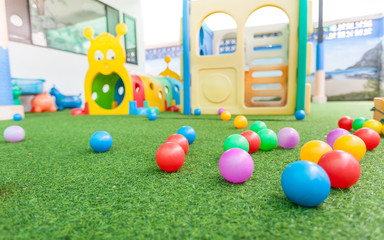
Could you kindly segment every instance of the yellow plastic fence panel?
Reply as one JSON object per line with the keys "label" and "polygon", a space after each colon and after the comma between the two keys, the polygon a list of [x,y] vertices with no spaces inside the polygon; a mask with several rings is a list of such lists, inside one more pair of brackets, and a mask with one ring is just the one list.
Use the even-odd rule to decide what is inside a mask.
{"label": "yellow plastic fence panel", "polygon": [[166,110],[165,107],[165,97],[164,88],[160,81],[159,81],[152,77],[139,75],[141,76],[139,76],[143,82],[144,87],[145,91],[145,99],[148,101],[149,107],[158,107],[160,112],[164,112]]}
{"label": "yellow plastic fence panel", "polygon": [[[240,5],[238,1],[228,0],[202,0],[191,2],[190,28],[191,42],[191,109],[200,108],[204,113],[213,114],[217,113],[218,108],[222,107],[234,114],[264,114],[268,115],[277,114],[293,114],[295,110],[296,91],[297,83],[296,75],[297,71],[298,33],[299,1],[295,0],[261,0],[257,1],[251,0],[242,0]],[[289,25],[289,43],[287,92],[286,105],[279,107],[247,107],[245,104],[245,73],[244,69],[245,61],[244,48],[245,38],[244,34],[245,30],[245,24],[249,16],[256,10],[265,6],[273,6],[282,9],[288,16],[290,20]],[[199,33],[202,23],[206,17],[217,12],[226,13],[233,17],[237,25],[237,30],[236,34],[237,44],[236,51],[232,54],[227,54],[212,56],[200,56],[198,48],[199,46]]]}
{"label": "yellow plastic fence panel", "polygon": [[306,68],[307,66],[306,73],[307,76],[311,75],[312,71],[311,70],[312,63],[311,65],[312,59],[312,48],[313,46],[311,42],[308,42],[307,45],[307,63]]}
{"label": "yellow plastic fence panel", "polygon": [[308,1],[308,26],[307,24],[308,31],[308,35],[311,35],[313,32],[313,28],[312,13],[313,9],[312,8],[312,1],[310,1],[312,0]]}

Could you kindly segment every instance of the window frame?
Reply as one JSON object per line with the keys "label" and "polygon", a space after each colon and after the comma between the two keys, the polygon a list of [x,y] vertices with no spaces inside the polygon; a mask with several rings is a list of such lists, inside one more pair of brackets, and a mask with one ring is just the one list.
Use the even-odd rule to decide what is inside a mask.
{"label": "window frame", "polygon": [[[126,63],[137,65],[138,65],[139,61],[137,53],[138,46],[137,37],[137,33],[136,18],[135,18],[130,15],[123,12],[122,16],[123,20],[122,22],[127,25],[125,20],[127,19],[132,20],[134,21],[135,31],[135,57],[136,61],[134,62],[128,61],[128,59],[126,56]],[[124,45],[126,52],[127,55],[128,53],[127,54],[128,51],[127,40],[128,36],[126,33],[124,36]],[[129,32],[129,29],[128,30]]]}

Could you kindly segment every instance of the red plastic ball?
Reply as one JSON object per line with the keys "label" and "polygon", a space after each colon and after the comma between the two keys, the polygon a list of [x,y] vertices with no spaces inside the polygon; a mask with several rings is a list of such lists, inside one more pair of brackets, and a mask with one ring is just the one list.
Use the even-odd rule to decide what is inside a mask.
{"label": "red plastic ball", "polygon": [[339,128],[342,128],[349,131],[350,129],[351,131],[352,127],[353,120],[352,118],[348,116],[345,116],[339,119],[338,123]]}
{"label": "red plastic ball", "polygon": [[174,135],[170,135],[165,142],[171,142],[179,144],[181,146],[185,153],[187,153],[189,148],[189,144],[187,138],[180,134],[172,134]]}
{"label": "red plastic ball", "polygon": [[261,141],[259,135],[253,131],[249,130],[247,130],[240,134],[248,140],[249,144],[249,149],[248,153],[252,153],[256,152],[259,148],[261,144]]}
{"label": "red plastic ball", "polygon": [[331,182],[331,186],[335,188],[346,188],[350,187],[356,183],[359,179],[361,174],[361,169],[359,163],[354,156],[347,152],[339,150],[335,150],[326,153],[321,157],[318,163],[327,173]]}
{"label": "red plastic ball", "polygon": [[180,145],[176,143],[170,142],[166,142],[159,147],[156,153],[156,161],[159,167],[163,170],[169,172],[173,172],[178,170],[183,164],[185,160],[185,155],[184,151]]}
{"label": "red plastic ball", "polygon": [[367,150],[371,150],[375,148],[379,145],[381,139],[379,134],[374,130],[369,128],[361,128],[356,131],[355,131],[354,135],[360,137],[364,142],[366,146]]}

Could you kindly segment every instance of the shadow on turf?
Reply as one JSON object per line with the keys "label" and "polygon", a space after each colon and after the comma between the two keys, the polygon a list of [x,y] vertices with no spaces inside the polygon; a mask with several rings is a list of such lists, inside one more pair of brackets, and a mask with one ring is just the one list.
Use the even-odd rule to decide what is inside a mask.
{"label": "shadow on turf", "polygon": [[[266,121],[283,122],[297,122],[297,120],[293,119],[292,120],[282,119],[268,119],[252,118],[248,118],[248,121]],[[200,118],[195,117],[197,118],[190,118],[190,120],[207,120],[218,121],[222,121],[221,119],[209,118],[204,118],[198,117]],[[183,118],[177,117],[175,118],[171,117],[160,117],[157,119],[172,120],[184,120],[187,118]]]}
{"label": "shadow on turf", "polygon": [[0,186],[0,200],[2,200],[9,196],[14,194],[15,192],[14,188],[13,188],[6,186]]}

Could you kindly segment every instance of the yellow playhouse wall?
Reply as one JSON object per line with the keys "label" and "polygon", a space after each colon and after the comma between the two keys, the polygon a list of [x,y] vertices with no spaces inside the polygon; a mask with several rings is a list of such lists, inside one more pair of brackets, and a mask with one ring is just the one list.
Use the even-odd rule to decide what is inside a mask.
{"label": "yellow playhouse wall", "polygon": [[[293,114],[295,110],[296,92],[297,79],[296,74],[297,70],[298,34],[299,0],[242,0],[239,6],[239,2],[231,0],[203,0],[201,1],[191,1],[191,8],[190,24],[191,46],[191,105],[192,109],[199,108],[205,113],[210,114],[216,114],[218,108],[223,107],[228,110],[233,114],[264,114],[268,115],[277,114]],[[265,6],[274,6],[279,8],[285,12],[289,19],[290,33],[289,38],[288,79],[287,86],[288,90],[287,97],[287,104],[282,107],[272,107],[250,108],[245,106],[244,101],[244,40],[245,24],[249,16],[256,10]],[[210,56],[200,56],[198,48],[199,44],[199,33],[201,25],[206,17],[217,12],[221,12],[226,13],[233,17],[237,25],[237,48],[235,53],[222,55]]]}

